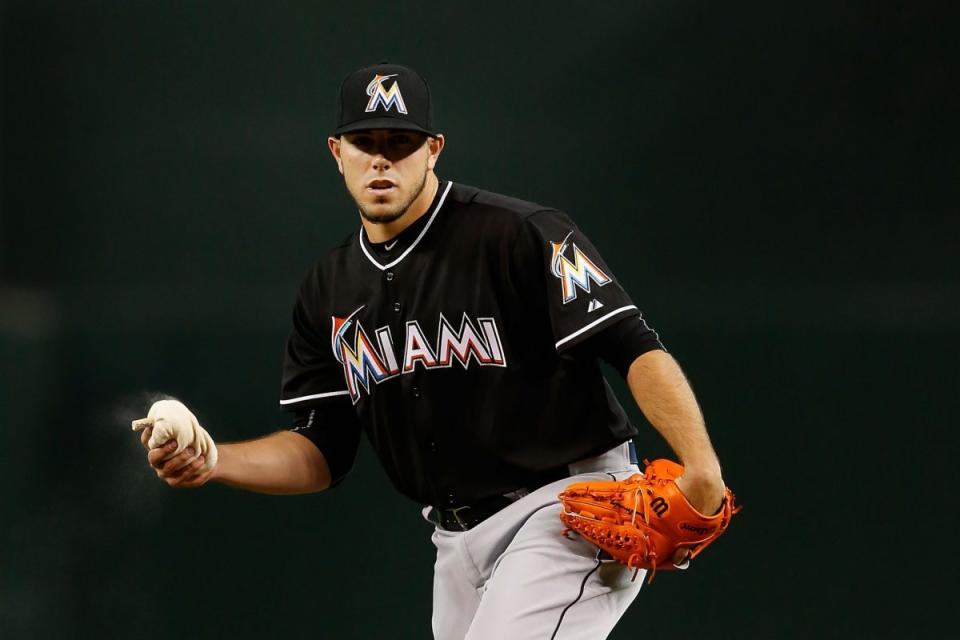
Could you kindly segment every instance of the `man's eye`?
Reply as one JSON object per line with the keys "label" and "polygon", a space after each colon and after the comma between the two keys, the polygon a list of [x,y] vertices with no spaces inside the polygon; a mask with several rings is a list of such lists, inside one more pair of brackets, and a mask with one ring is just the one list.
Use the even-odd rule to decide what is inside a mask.
{"label": "man's eye", "polygon": [[391,137],[391,142],[395,145],[401,146],[411,144],[413,140],[407,135],[396,135]]}
{"label": "man's eye", "polygon": [[373,144],[372,138],[361,136],[354,138],[352,142],[354,146],[366,148]]}

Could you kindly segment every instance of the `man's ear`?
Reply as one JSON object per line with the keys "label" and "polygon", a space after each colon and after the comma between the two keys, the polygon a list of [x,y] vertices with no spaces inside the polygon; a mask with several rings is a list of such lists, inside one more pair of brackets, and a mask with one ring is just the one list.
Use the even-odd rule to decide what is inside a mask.
{"label": "man's ear", "polygon": [[341,138],[332,136],[328,138],[328,147],[337,164],[340,174],[343,175],[343,166],[340,152],[341,150]]}
{"label": "man's ear", "polygon": [[427,141],[429,148],[430,155],[428,157],[428,169],[433,170],[444,147],[445,139],[442,134],[437,134],[439,135],[429,137]]}

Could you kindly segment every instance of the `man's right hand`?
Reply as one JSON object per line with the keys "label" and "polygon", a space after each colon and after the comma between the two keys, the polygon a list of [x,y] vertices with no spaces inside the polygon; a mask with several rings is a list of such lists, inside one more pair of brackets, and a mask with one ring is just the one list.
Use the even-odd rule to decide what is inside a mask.
{"label": "man's right hand", "polygon": [[193,488],[201,486],[211,479],[216,467],[204,470],[205,456],[197,456],[193,448],[189,447],[178,454],[171,456],[177,449],[177,440],[171,440],[159,447],[152,449],[148,447],[149,434],[141,434],[141,440],[148,449],[147,460],[156,473],[158,477],[172,487],[181,488]]}
{"label": "man's right hand", "polygon": [[[132,429],[140,432],[141,443],[149,449],[163,450],[156,462],[164,462],[162,468],[151,462],[151,466],[163,472],[163,479],[168,480],[175,471],[179,476],[186,473],[185,466],[201,458],[203,471],[210,471],[217,465],[218,455],[216,444],[213,439],[199,423],[194,414],[180,401],[173,399],[158,400],[150,407],[147,417],[132,421]],[[176,459],[178,463],[168,464],[167,458]],[[175,447],[171,450],[167,449],[172,441]],[[175,486],[191,486],[188,484],[179,484]],[[205,474],[208,480],[210,474]]]}

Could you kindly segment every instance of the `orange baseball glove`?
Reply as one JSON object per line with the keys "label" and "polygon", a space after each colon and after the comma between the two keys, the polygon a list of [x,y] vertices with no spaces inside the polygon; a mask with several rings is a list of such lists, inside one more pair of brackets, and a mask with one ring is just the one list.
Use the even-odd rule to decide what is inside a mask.
{"label": "orange baseball glove", "polygon": [[674,569],[672,560],[677,549],[686,548],[690,550],[689,560],[695,557],[726,530],[732,517],[741,508],[734,505],[734,494],[727,487],[720,510],[713,516],[705,516],[692,507],[673,480],[683,474],[683,466],[669,460],[659,459],[652,462],[644,461],[646,466],[643,474],[636,474],[623,481],[592,481],[571,484],[559,496],[562,506],[561,519],[566,526],[564,535],[574,531],[605,551],[614,559],[634,569],[634,579],[641,568],[650,570],[649,583],[658,569]]}

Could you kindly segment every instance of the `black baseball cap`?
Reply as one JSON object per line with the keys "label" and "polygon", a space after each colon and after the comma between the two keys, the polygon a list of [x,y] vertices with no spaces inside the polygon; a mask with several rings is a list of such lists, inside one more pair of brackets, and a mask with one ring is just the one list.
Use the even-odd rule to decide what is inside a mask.
{"label": "black baseball cap", "polygon": [[337,127],[333,132],[335,136],[354,131],[369,129],[402,129],[418,131],[431,135],[436,135],[432,121],[431,97],[428,85],[421,75],[408,67],[383,62],[353,72],[344,79],[340,86]]}

